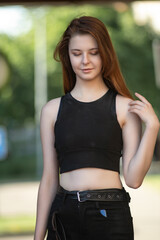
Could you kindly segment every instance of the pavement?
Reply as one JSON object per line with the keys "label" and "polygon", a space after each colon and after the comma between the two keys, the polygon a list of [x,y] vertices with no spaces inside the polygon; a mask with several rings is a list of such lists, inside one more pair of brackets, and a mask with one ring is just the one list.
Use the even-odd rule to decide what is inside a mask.
{"label": "pavement", "polygon": [[160,240],[160,191],[155,190],[153,187],[146,185],[148,184],[144,184],[138,189],[125,188],[129,191],[131,198],[131,203],[130,205],[133,218],[134,227],[135,235],[135,240]]}
{"label": "pavement", "polygon": [[33,240],[33,237],[31,236],[20,236],[10,237],[6,237],[2,236],[4,237],[0,237],[1,240]]}
{"label": "pavement", "polygon": [[[132,189],[127,187],[124,183],[123,179],[122,179],[124,186],[129,193],[131,197],[131,201],[130,205],[133,218],[134,227],[135,235],[135,240],[160,240],[160,191],[155,190],[153,187],[144,182],[142,186],[138,189]],[[0,184],[0,216],[11,216],[24,214],[29,215],[36,215],[36,210],[37,194],[38,192],[39,182],[23,182],[19,183],[8,183]],[[33,236],[22,236],[8,237],[2,236],[4,237],[0,237],[0,240],[33,240]]]}

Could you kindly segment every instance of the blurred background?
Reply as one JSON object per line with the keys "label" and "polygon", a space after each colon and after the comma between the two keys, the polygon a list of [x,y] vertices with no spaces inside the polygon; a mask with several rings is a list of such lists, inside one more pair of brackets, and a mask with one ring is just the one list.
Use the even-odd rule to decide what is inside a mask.
{"label": "blurred background", "polygon": [[[148,98],[160,120],[160,5],[159,1],[114,2],[84,1],[73,3],[63,1],[46,3],[31,3],[27,2],[16,5],[7,2],[13,1],[0,1],[0,239],[13,239],[29,240],[33,239],[33,234],[35,225],[36,205],[39,182],[41,178],[43,164],[39,130],[40,112],[43,105],[48,101],[64,94],[61,67],[61,65],[53,60],[53,52],[55,47],[68,23],[75,17],[86,15],[90,15],[98,18],[103,21],[108,29],[120,62],[121,69],[127,84],[133,94],[137,92]],[[160,235],[160,134],[157,141],[151,167],[145,179],[143,184],[139,189],[133,190],[124,185],[130,193],[132,199],[131,204],[131,208],[134,219],[135,231],[135,240],[158,240]]]}

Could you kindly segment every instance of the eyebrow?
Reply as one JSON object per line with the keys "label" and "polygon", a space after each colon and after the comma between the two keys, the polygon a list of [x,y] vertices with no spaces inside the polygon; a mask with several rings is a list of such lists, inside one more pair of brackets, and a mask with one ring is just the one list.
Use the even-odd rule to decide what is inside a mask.
{"label": "eyebrow", "polygon": [[[71,49],[71,51],[82,51],[79,49]],[[91,50],[97,50],[99,48],[90,48],[92,49],[88,49]]]}

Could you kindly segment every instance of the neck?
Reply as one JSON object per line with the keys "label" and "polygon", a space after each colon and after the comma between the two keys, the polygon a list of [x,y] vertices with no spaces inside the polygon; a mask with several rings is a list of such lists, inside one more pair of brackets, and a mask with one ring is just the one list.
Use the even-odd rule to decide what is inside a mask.
{"label": "neck", "polygon": [[83,81],[76,81],[76,83],[74,87],[71,92],[76,96],[80,97],[89,96],[87,97],[92,96],[98,96],[104,93],[108,90],[108,88],[104,82],[102,78],[101,80],[96,81],[92,81],[88,80],[87,82],[87,80],[82,82]]}

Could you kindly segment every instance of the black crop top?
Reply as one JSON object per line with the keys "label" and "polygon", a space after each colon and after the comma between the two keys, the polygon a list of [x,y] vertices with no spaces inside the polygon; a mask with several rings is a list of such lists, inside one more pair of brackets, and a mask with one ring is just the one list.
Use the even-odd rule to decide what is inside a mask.
{"label": "black crop top", "polygon": [[54,146],[56,150],[60,168],[60,173],[62,173],[81,168],[92,167],[106,169],[115,171],[120,172],[119,167],[119,160],[122,155],[121,153],[123,144],[122,139],[122,130],[117,120],[116,109],[115,101],[117,93],[110,88],[103,96],[96,100],[91,102],[82,102],[74,98],[69,92],[62,96],[60,101],[60,105],[58,110],[57,119],[55,123],[54,131],[55,135],[55,142]]}

